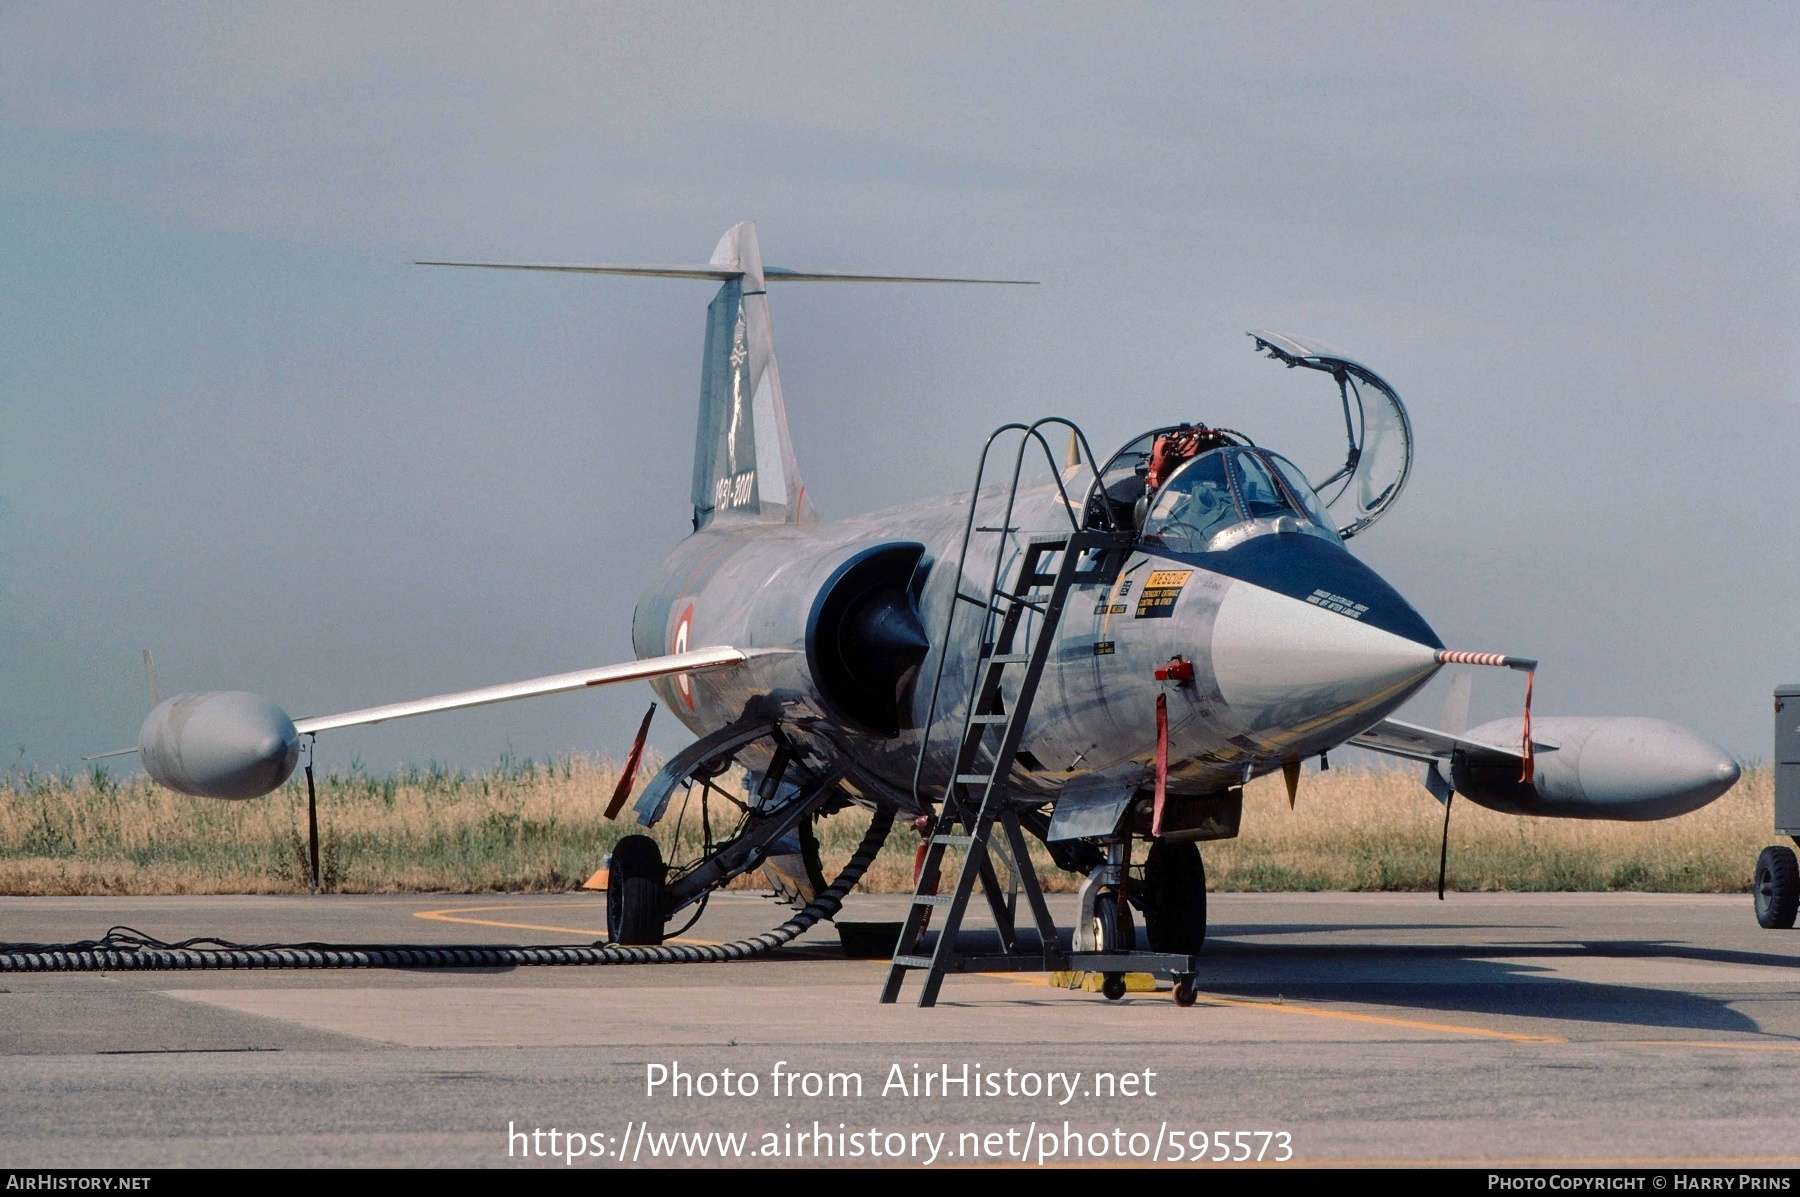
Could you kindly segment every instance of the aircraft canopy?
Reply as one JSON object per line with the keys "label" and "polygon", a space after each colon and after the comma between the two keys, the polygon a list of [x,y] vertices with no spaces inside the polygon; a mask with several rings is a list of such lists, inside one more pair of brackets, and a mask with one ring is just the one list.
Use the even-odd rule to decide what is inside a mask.
{"label": "aircraft canopy", "polygon": [[1329,373],[1337,383],[1344,415],[1348,447],[1345,465],[1316,485],[1339,534],[1346,540],[1373,524],[1398,498],[1410,473],[1413,453],[1412,431],[1406,410],[1394,390],[1373,371],[1324,342],[1266,330],[1251,331],[1257,349],[1292,368],[1300,367]]}

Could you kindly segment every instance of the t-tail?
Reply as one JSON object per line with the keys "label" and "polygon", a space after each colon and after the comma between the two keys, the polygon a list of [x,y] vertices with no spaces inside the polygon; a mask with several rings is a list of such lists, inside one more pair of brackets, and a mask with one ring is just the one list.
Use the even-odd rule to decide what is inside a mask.
{"label": "t-tail", "polygon": [[792,451],[768,309],[765,277],[753,222],[742,222],[725,233],[712,255],[711,265],[739,272],[726,279],[708,309],[693,479],[694,528],[698,530],[710,523],[796,523],[817,521]]}
{"label": "t-tail", "polygon": [[744,221],[726,231],[706,264],[600,265],[430,261],[416,264],[720,280],[722,284],[708,311],[692,489],[695,531],[712,524],[801,523],[818,520],[797,465],[790,437],[767,304],[766,287],[768,282],[913,282],[1035,285],[1025,280],[1012,280],[834,273],[763,267],[754,222]]}

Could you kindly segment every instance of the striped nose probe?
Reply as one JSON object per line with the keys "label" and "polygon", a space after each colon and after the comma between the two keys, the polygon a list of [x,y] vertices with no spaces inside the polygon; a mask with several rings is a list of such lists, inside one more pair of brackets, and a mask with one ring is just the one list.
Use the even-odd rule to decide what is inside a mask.
{"label": "striped nose probe", "polygon": [[1531,723],[1531,706],[1534,677],[1538,662],[1532,659],[1501,654],[1451,650],[1439,650],[1436,654],[1437,663],[1499,667],[1525,672],[1527,677],[1522,727],[1522,769],[1520,779],[1521,783],[1532,784],[1535,775]]}

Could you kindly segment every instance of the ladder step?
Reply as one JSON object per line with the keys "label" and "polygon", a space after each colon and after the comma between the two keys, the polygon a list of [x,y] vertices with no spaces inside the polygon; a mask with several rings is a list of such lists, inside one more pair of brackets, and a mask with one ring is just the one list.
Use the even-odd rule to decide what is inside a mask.
{"label": "ladder step", "polygon": [[986,785],[994,779],[991,774],[964,773],[955,775],[955,784]]}
{"label": "ladder step", "polygon": [[954,895],[916,895],[911,903],[915,906],[949,906],[955,902]]}
{"label": "ladder step", "polygon": [[933,965],[930,957],[911,955],[895,955],[891,960],[892,967],[908,969],[928,969]]}
{"label": "ladder step", "polygon": [[1008,722],[1011,716],[1004,714],[987,714],[985,715],[975,715],[970,718],[971,724],[1002,725]]}
{"label": "ladder step", "polygon": [[1009,654],[998,654],[988,658],[988,664],[1000,664],[1025,663],[1031,660],[1030,654],[1023,654],[1011,653]]}
{"label": "ladder step", "polygon": [[975,838],[971,835],[953,834],[934,835],[931,842],[938,845],[955,846],[967,846],[973,843]]}

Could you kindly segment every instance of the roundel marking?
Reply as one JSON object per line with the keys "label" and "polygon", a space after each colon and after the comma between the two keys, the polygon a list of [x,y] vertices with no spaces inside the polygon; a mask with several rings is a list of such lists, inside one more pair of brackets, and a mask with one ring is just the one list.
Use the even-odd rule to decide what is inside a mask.
{"label": "roundel marking", "polygon": [[[694,607],[690,602],[685,608],[677,621],[672,642],[672,652],[679,654],[688,651]],[[695,707],[691,675],[679,672],[674,678],[676,687],[682,700],[691,712]]]}

